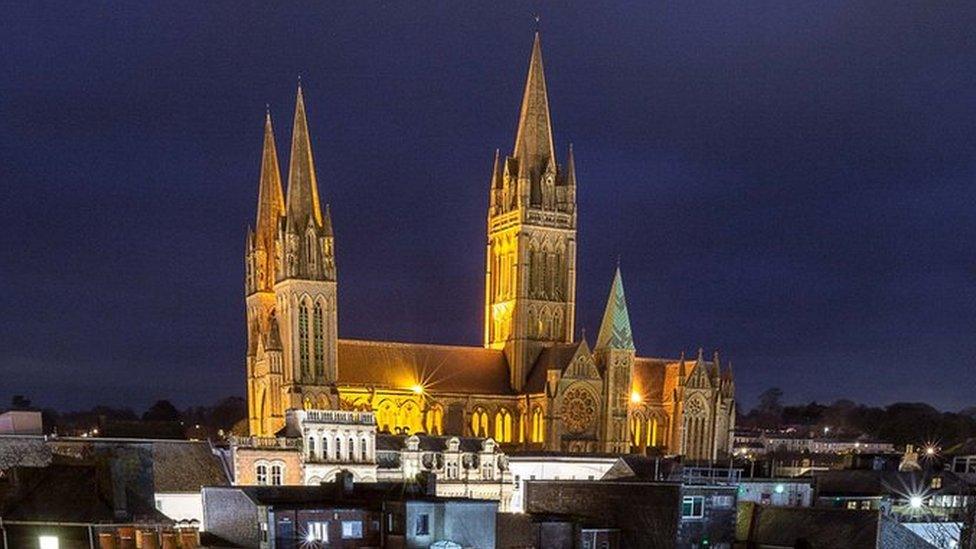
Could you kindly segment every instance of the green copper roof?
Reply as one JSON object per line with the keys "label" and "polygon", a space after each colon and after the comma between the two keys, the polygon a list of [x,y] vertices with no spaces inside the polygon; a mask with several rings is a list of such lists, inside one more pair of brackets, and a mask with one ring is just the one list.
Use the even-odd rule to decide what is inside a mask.
{"label": "green copper roof", "polygon": [[631,350],[635,349],[619,266],[615,274],[607,304],[596,343],[594,349],[607,348]]}

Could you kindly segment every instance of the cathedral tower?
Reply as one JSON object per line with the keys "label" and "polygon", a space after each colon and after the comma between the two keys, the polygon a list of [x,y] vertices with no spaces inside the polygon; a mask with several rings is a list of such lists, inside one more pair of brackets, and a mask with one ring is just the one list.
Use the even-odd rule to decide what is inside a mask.
{"label": "cathedral tower", "polygon": [[247,391],[249,411],[249,428],[252,433],[262,432],[264,419],[275,413],[282,415],[280,393],[282,378],[282,362],[281,345],[274,314],[276,301],[274,287],[277,276],[276,254],[278,223],[284,209],[279,168],[270,113],[265,118],[264,138],[258,196],[257,215],[255,229],[248,232],[245,266],[245,276],[247,331]]}
{"label": "cathedral tower", "polygon": [[551,343],[571,342],[574,336],[576,239],[576,188],[575,171],[571,148],[564,168],[556,162],[539,33],[536,33],[531,55],[513,154],[502,159],[496,151],[491,181],[487,234],[484,343],[486,347],[504,349],[508,358],[512,386],[517,391],[522,389],[529,370],[542,348]]}
{"label": "cathedral tower", "polygon": [[287,199],[283,199],[270,116],[266,120],[264,151],[259,192],[257,226],[248,236],[247,268],[248,362],[248,394],[251,434],[272,436],[284,423],[284,410],[315,404],[323,408],[335,405],[335,384],[337,380],[337,294],[333,231],[328,205],[322,214],[302,90],[299,85],[296,102],[288,176]]}

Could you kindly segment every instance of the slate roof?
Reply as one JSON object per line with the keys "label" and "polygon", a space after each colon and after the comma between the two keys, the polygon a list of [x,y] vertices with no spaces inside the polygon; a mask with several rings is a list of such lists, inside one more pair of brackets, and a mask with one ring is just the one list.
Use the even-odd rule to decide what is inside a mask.
{"label": "slate roof", "polygon": [[594,348],[598,349],[607,348],[629,350],[635,350],[633,336],[629,318],[619,265],[615,273],[600,329]]}
{"label": "slate roof", "polygon": [[12,472],[10,482],[0,490],[0,514],[7,520],[89,523],[132,521],[172,524],[172,520],[158,512],[154,507],[153,497],[140,494],[138,487],[133,486],[109,464],[103,461],[56,457],[53,463],[44,467],[19,467]]}
{"label": "slate roof", "polygon": [[422,383],[437,392],[508,395],[514,394],[510,386],[508,365],[503,351],[478,347],[354,340],[343,339],[338,341],[338,375],[340,384],[407,389],[418,383]]}
{"label": "slate roof", "polygon": [[886,471],[864,470],[834,470],[814,473],[818,497],[877,497],[889,495],[905,497],[915,493],[929,492],[932,476],[940,476],[942,480],[942,487],[938,492],[947,494],[960,493],[967,493],[966,489],[967,483],[954,473],[947,471],[934,472],[922,471]]}
{"label": "slate roof", "polygon": [[524,393],[535,394],[544,392],[547,378],[547,372],[551,370],[563,371],[569,364],[582,344],[581,341],[573,343],[557,343],[543,349],[530,372],[524,387]]}
{"label": "slate roof", "polygon": [[[860,549],[877,547],[881,516],[879,511],[824,508],[797,508],[762,506],[750,506],[757,515],[752,521],[752,529],[748,536],[748,541],[769,546],[792,547],[800,540],[805,540],[812,547]],[[741,513],[740,520],[748,520],[748,513]],[[740,528],[746,527],[743,523]]]}
{"label": "slate roof", "polygon": [[[382,433],[376,434],[376,450],[399,451],[406,448],[407,435],[398,435]],[[455,437],[447,436],[432,436],[418,433],[419,447],[421,451],[442,452],[447,451],[447,446],[448,440]],[[476,453],[481,451],[485,439],[473,437],[457,437],[460,443],[459,448],[462,452]]]}

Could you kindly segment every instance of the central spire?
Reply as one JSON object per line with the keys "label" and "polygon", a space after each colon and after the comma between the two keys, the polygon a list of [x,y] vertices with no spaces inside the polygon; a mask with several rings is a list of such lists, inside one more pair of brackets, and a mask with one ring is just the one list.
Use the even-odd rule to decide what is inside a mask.
{"label": "central spire", "polygon": [[522,104],[513,154],[518,160],[523,173],[539,174],[544,170],[548,162],[554,158],[554,151],[551,122],[542,56],[540,34],[536,31],[529,65],[528,74]]}
{"label": "central spire", "polygon": [[287,194],[287,216],[290,226],[305,228],[311,215],[317,228],[322,226],[322,215],[319,200],[316,177],[301,85],[299,84],[296,103],[290,159]]}

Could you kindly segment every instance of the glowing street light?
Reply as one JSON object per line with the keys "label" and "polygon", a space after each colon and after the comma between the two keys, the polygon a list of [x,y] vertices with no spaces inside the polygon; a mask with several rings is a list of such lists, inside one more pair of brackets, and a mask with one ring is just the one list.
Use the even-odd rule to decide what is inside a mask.
{"label": "glowing street light", "polygon": [[641,393],[635,390],[631,394],[630,399],[632,403],[637,404],[641,403],[642,402],[642,398]]}
{"label": "glowing street light", "polygon": [[912,509],[920,509],[924,503],[922,496],[911,496],[909,500],[909,504]]}
{"label": "glowing street light", "polygon": [[412,392],[419,395],[424,393],[424,389],[422,385],[418,384],[416,384],[411,387]]}

